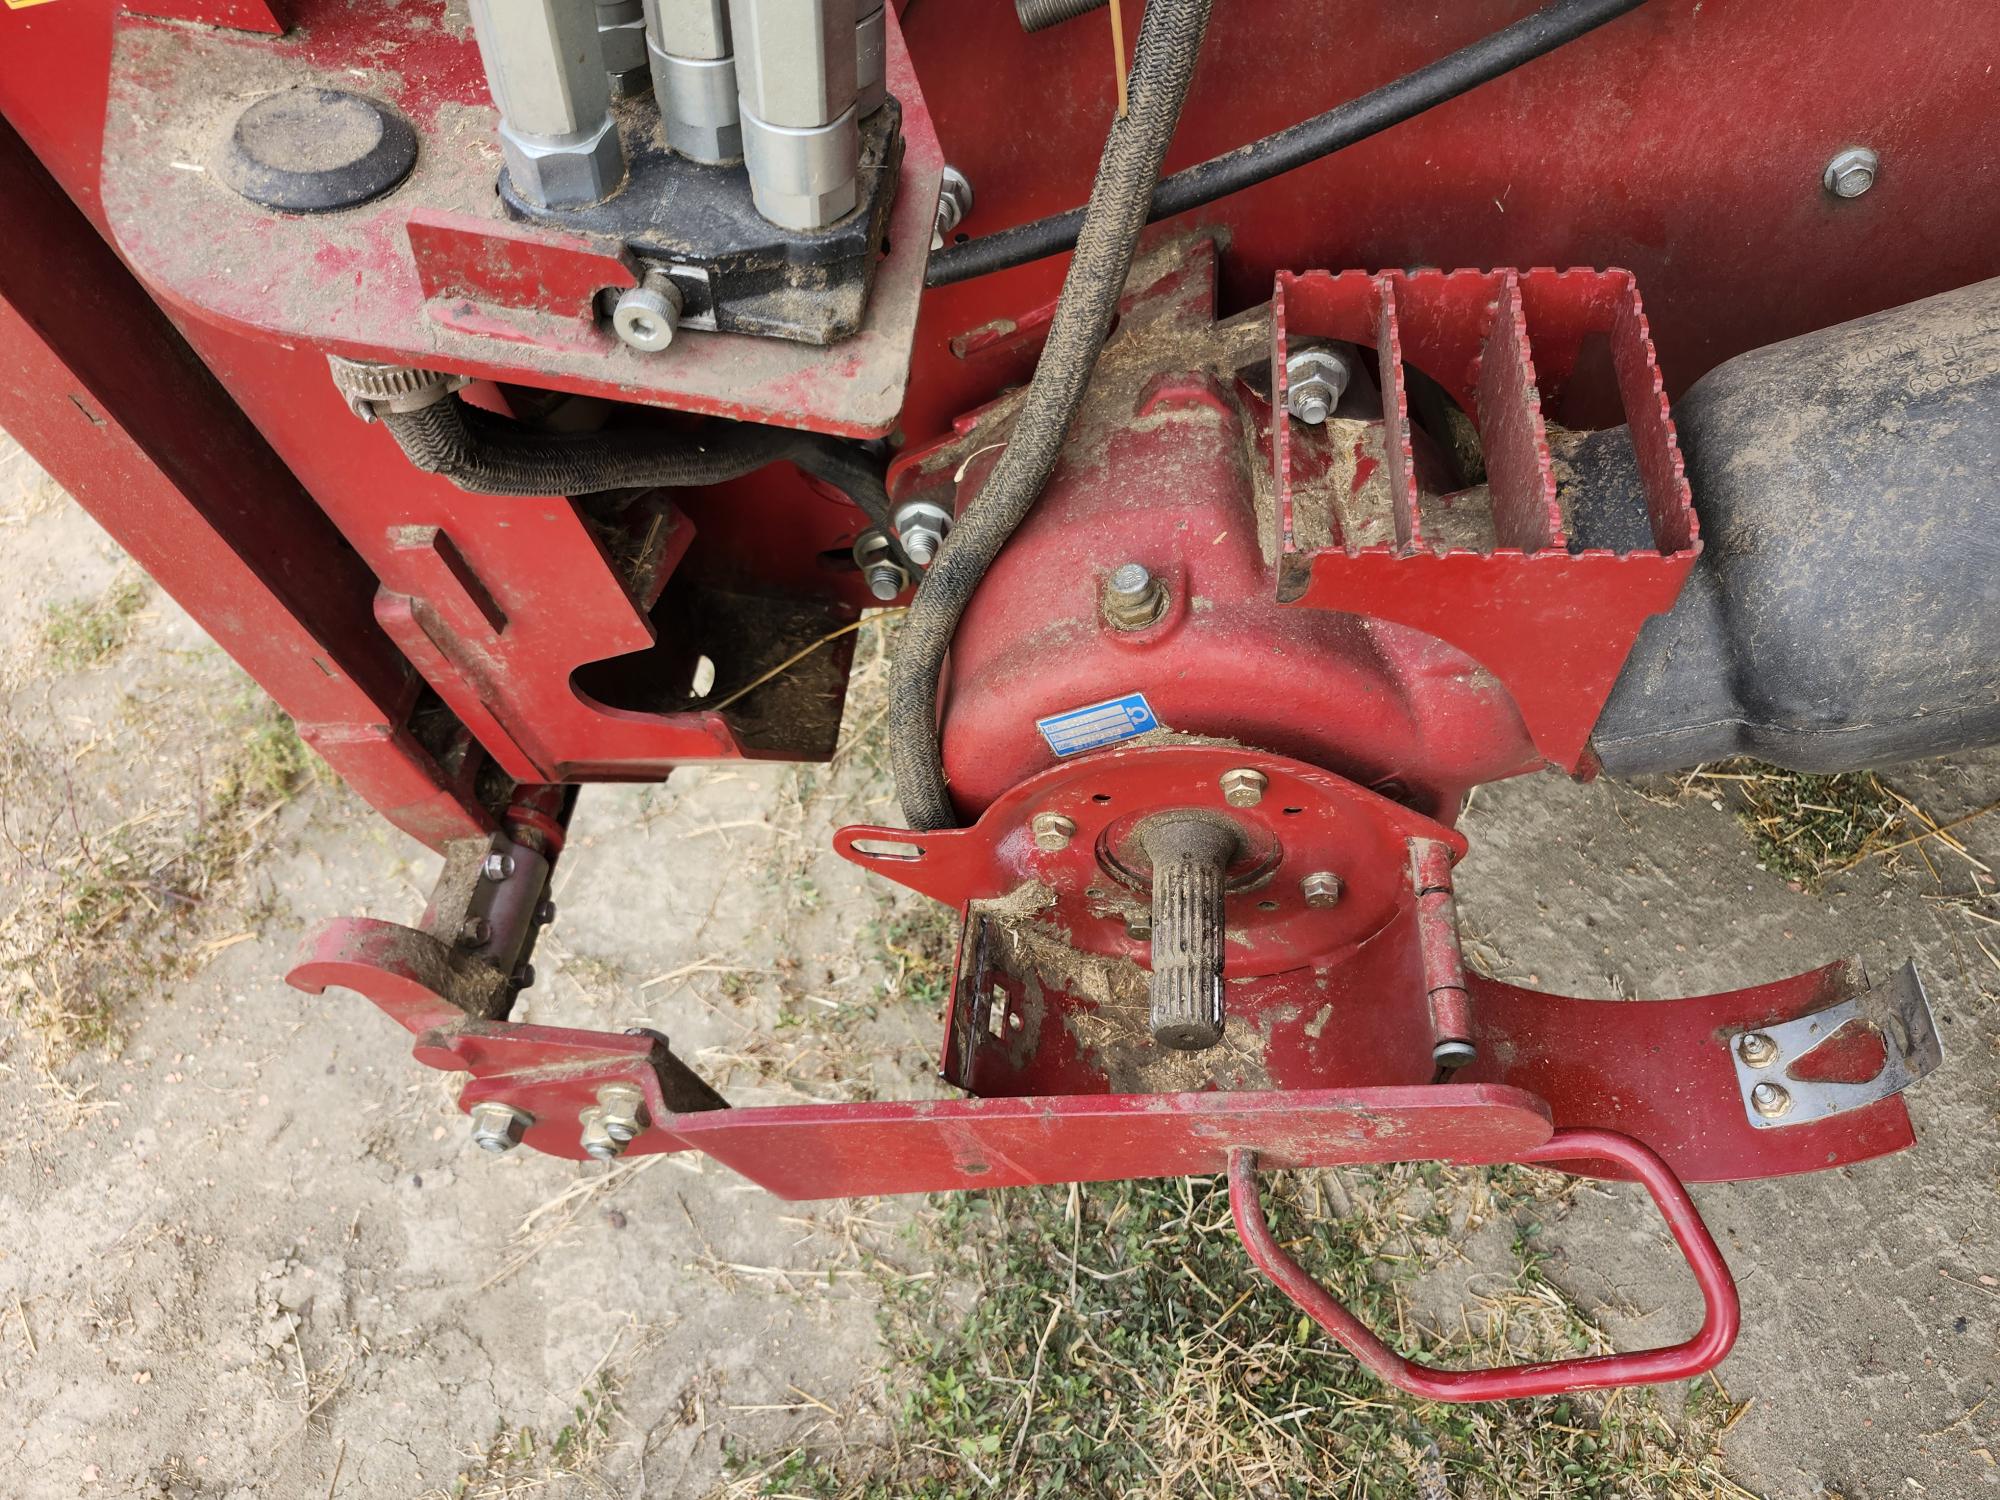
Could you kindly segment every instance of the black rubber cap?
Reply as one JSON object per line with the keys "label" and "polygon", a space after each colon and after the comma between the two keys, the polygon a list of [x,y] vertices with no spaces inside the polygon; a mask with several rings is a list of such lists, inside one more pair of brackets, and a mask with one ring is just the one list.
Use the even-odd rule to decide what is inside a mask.
{"label": "black rubber cap", "polygon": [[291,213],[317,213],[349,208],[381,196],[402,182],[414,165],[418,149],[415,131],[405,118],[377,100],[347,91],[302,87],[268,95],[247,106],[238,117],[218,161],[219,176],[242,196],[264,207]]}

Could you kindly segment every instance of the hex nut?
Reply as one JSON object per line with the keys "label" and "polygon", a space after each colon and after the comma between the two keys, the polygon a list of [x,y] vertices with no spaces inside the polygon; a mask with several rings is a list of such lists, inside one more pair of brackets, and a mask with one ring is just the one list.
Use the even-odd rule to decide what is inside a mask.
{"label": "hex nut", "polygon": [[930,248],[934,251],[942,249],[946,238],[953,233],[971,210],[974,200],[972,185],[957,169],[947,164],[942,171],[939,200],[935,214]]}
{"label": "hex nut", "polygon": [[1778,1058],[1778,1048],[1768,1035],[1752,1032],[1740,1036],[1736,1044],[1738,1055],[1745,1064],[1754,1068],[1766,1068]]}
{"label": "hex nut", "polygon": [[1225,801],[1229,806],[1240,808],[1254,807],[1260,803],[1268,786],[1268,778],[1260,771],[1250,768],[1235,768],[1224,773],[1218,781]]}
{"label": "hex nut", "polygon": [[470,1112],[472,1141],[479,1149],[502,1154],[520,1144],[527,1130],[534,1122],[534,1117],[527,1112],[498,1100],[487,1100],[473,1106]]}
{"label": "hex nut", "polygon": [[1031,821],[1031,830],[1036,847],[1044,852],[1057,852],[1067,847],[1076,832],[1076,826],[1073,820],[1059,813],[1045,812],[1035,815]]}
{"label": "hex nut", "polygon": [[600,1162],[610,1162],[623,1154],[627,1141],[614,1135],[606,1126],[601,1108],[593,1107],[579,1112],[580,1144],[587,1156]]}
{"label": "hex nut", "polygon": [[880,529],[871,529],[859,535],[852,549],[852,556],[873,596],[885,602],[894,599],[909,586],[908,572],[896,558],[888,537]]}
{"label": "hex nut", "polygon": [[1307,907],[1319,909],[1331,908],[1340,902],[1344,887],[1341,878],[1335,873],[1328,871],[1316,871],[1303,876],[1298,884]]}
{"label": "hex nut", "polygon": [[1291,354],[1286,361],[1287,410],[1295,418],[1309,425],[1321,425],[1331,416],[1352,377],[1352,368],[1346,357],[1336,350],[1325,348],[1306,348]]}
{"label": "hex nut", "polygon": [[463,921],[459,930],[459,940],[467,946],[476,948],[485,946],[491,939],[491,925],[487,919],[479,916],[470,916]]}
{"label": "hex nut", "polygon": [[906,553],[919,566],[928,567],[952,528],[955,518],[952,512],[934,502],[926,500],[911,500],[897,507],[891,519]]}
{"label": "hex nut", "polygon": [[1164,586],[1141,564],[1128,562],[1115,569],[1105,580],[1102,603],[1106,618],[1119,630],[1139,630],[1156,623],[1166,609],[1167,595]]}
{"label": "hex nut", "polygon": [[519,135],[503,121],[498,132],[508,176],[518,197],[528,204],[541,209],[588,206],[608,198],[622,186],[625,168],[623,152],[613,119],[607,114],[591,135],[579,143],[554,146]]}
{"label": "hex nut", "polygon": [[1786,1089],[1774,1083],[1760,1082],[1753,1088],[1751,1096],[1752,1106],[1759,1115],[1767,1119],[1776,1119],[1788,1112],[1792,1106],[1792,1097]]}
{"label": "hex nut", "polygon": [[684,304],[680,290],[666,274],[655,271],[646,273],[640,285],[625,289],[617,298],[612,315],[613,329],[620,341],[630,348],[643,353],[658,353],[670,347],[676,335]]}
{"label": "hex nut", "polygon": [[601,1122],[606,1133],[622,1144],[635,1139],[647,1126],[648,1118],[643,1095],[637,1087],[625,1084],[607,1084],[598,1089],[597,1096]]}
{"label": "hex nut", "polygon": [[1872,150],[1862,146],[1841,150],[1829,161],[1823,173],[1823,188],[1834,196],[1844,199],[1858,198],[1869,191],[1874,184],[1880,168],[1879,156]]}
{"label": "hex nut", "polygon": [[500,883],[512,877],[516,867],[512,854],[496,851],[488,854],[482,864],[481,873],[485,880],[492,883]]}

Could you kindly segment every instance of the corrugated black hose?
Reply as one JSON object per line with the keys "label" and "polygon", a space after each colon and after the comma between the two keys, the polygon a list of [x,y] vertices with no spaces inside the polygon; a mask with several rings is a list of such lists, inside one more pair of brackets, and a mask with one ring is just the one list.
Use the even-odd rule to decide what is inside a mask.
{"label": "corrugated black hose", "polygon": [[990,477],[959,517],[928,570],[898,634],[891,678],[889,713],[892,765],[905,820],[915,831],[949,827],[957,821],[944,782],[937,722],[938,687],[945,656],[963,611],[995,557],[1032,507],[1052,471],[1110,328],[1209,19],[1210,0],[1151,0],[1144,13],[1130,85],[1128,115],[1112,124],[1045,346],[1004,450]]}
{"label": "corrugated black hose", "polygon": [[843,491],[894,544],[895,534],[880,461],[859,446],[827,435],[747,423],[712,420],[690,435],[643,427],[579,433],[544,432],[446,396],[412,412],[381,412],[381,419],[416,468],[440,475],[468,492],[491,495],[570,496],[624,488],[704,486],[740,477],[783,460]]}

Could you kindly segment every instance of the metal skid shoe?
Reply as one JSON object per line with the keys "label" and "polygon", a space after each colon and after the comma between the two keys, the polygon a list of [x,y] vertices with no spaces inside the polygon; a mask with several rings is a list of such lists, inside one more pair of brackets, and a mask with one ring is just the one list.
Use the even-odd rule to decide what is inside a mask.
{"label": "metal skid shoe", "polygon": [[[1739,1326],[1735,1282],[1682,1184],[1830,1169],[1898,1150],[1914,1142],[1900,1090],[1939,1064],[1938,1037],[1913,967],[1875,988],[1852,962],[1719,995],[1659,1002],[1578,1000],[1504,985],[1463,968],[1453,912],[1450,868],[1466,847],[1459,834],[1357,784],[1306,764],[1226,746],[1169,744],[1104,751],[1060,764],[999,800],[970,828],[939,832],[851,826],[835,837],[841,854],[961,910],[962,925],[941,1068],[963,1100],[730,1108],[652,1032],[617,1034],[508,1022],[561,840],[560,816],[508,817],[508,833],[454,847],[420,927],[342,918],[311,937],[289,980],[303,990],[356,989],[415,1034],[419,1062],[472,1075],[459,1099],[483,1147],[527,1146],[569,1159],[697,1149],[788,1200],[1227,1172],[1237,1228],[1253,1260],[1308,1314],[1380,1377],[1426,1399],[1472,1401],[1689,1378],[1722,1360]],[[1487,1370],[1436,1370],[1399,1357],[1328,1296],[1271,1236],[1257,1199],[1259,1171],[1414,1159],[1471,1164],[1518,1162],[1643,1183],[1662,1213],[1706,1300],[1706,1318],[1695,1336],[1665,1349]],[[1158,1039],[1156,989],[1197,987],[1204,976],[1162,961],[1163,900],[1185,900],[1187,886],[1147,859],[1164,844],[1141,809],[1168,806],[1229,836],[1209,892],[1217,910],[1212,1045],[1188,1051]]]}

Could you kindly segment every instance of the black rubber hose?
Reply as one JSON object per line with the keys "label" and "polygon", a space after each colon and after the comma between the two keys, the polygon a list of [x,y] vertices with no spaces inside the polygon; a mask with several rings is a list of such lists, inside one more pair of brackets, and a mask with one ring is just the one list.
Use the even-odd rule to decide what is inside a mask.
{"label": "black rubber hose", "polygon": [[[1158,221],[1217,200],[1324,157],[1392,127],[1505,74],[1637,8],[1646,0],[1556,0],[1531,15],[1367,94],[1276,133],[1162,179],[1153,193],[1147,222]],[[943,286],[1004,270],[1065,251],[1077,243],[1086,210],[1074,209],[946,248],[930,258],[925,285]]]}
{"label": "black rubber hose", "polygon": [[938,685],[945,656],[964,609],[993,560],[1035,503],[1056,461],[1086,389],[1124,289],[1151,195],[1177,123],[1209,17],[1211,0],[1151,0],[1144,13],[1130,85],[1128,114],[1111,127],[1044,348],[1003,451],[990,477],[966,507],[935,557],[900,628],[891,675],[889,714],[892,762],[899,798],[909,827],[920,831],[951,826],[956,821],[943,775],[937,720]]}
{"label": "black rubber hose", "polygon": [[898,550],[881,463],[860,447],[826,435],[748,423],[712,421],[690,435],[639,427],[578,434],[537,430],[447,396],[413,412],[383,413],[381,419],[416,468],[440,475],[468,492],[490,495],[569,496],[623,488],[703,486],[741,477],[774,462],[787,461],[843,491]]}

